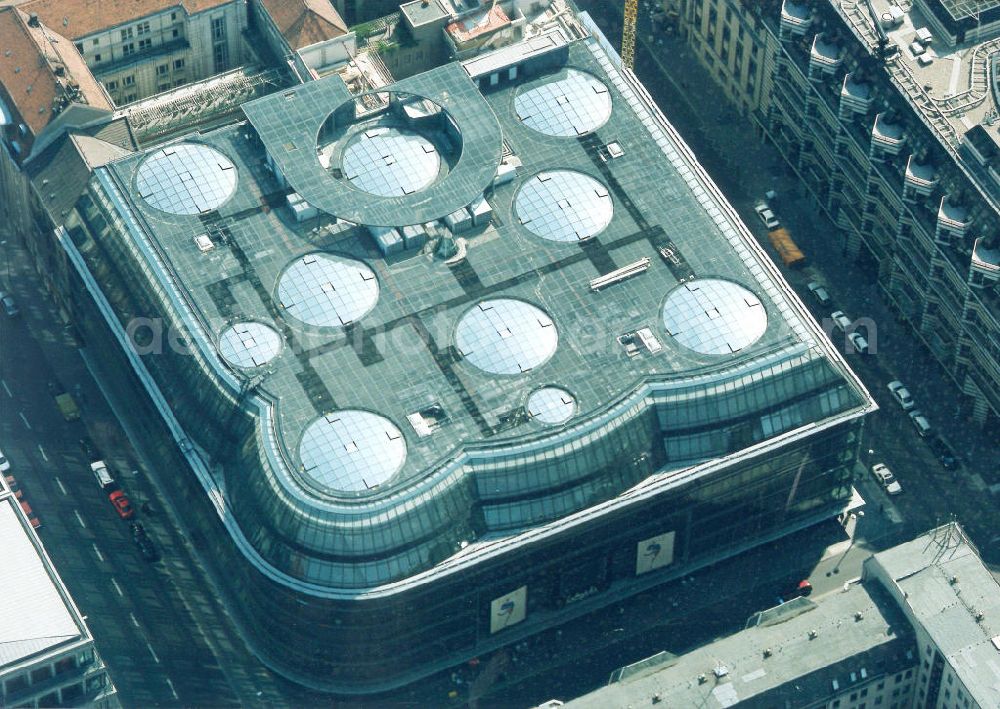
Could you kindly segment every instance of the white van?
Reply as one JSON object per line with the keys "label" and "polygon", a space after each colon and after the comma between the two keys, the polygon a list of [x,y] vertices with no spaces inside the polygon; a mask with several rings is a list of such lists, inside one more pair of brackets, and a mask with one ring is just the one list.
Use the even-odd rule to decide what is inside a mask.
{"label": "white van", "polygon": [[100,460],[91,464],[91,469],[95,476],[95,477],[102,489],[108,489],[115,486],[115,483],[106,464]]}

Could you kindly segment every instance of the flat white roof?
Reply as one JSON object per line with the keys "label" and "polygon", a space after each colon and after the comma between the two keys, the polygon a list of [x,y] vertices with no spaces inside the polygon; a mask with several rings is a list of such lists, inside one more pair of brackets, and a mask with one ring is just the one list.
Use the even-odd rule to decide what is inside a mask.
{"label": "flat white roof", "polygon": [[28,528],[15,507],[17,503],[11,495],[0,496],[0,628],[0,672],[29,657],[64,643],[84,637],[83,623],[76,610],[68,600],[68,595],[37,538]]}

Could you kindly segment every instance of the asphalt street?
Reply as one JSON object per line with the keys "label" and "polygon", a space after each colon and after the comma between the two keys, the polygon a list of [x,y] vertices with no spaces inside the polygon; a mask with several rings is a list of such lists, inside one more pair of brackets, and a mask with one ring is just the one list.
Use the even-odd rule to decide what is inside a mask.
{"label": "asphalt street", "polygon": [[[747,120],[730,108],[679,38],[662,34],[651,44],[648,29],[640,32],[637,72],[657,101],[764,244],[764,230],[756,228],[753,204],[769,188],[781,194],[779,214],[811,259],[809,268],[785,274],[805,298],[805,282],[816,279],[828,285],[836,308],[877,323],[877,352],[847,357],[883,408],[869,419],[863,464],[885,461],[902,481],[905,493],[889,499],[860,465],[857,486],[869,504],[850,536],[834,521],[766,546],[650,592],[622,606],[550,632],[503,654],[486,682],[484,671],[457,686],[449,675],[433,678],[401,703],[411,707],[457,704],[476,696],[479,707],[529,706],[551,697],[569,698],[605,683],[611,670],[665,649],[676,653],[740,628],[750,614],[774,604],[781,585],[791,579],[810,578],[818,595],[833,592],[860,573],[861,562],[872,553],[955,517],[964,524],[988,561],[1000,564],[1000,540],[991,529],[998,501],[986,491],[998,453],[997,445],[955,416],[957,389],[880,300],[872,275],[842,257],[842,238],[804,194],[775,151],[754,136]],[[37,278],[12,240],[0,246],[0,284],[17,296],[23,316],[0,321],[0,444],[43,526],[39,533],[91,628],[125,706],[304,706],[322,702],[293,688],[259,665],[240,638],[204,567],[153,485],[158,470],[131,446],[84,364],[74,341],[54,317]],[[160,563],[143,562],[128,531],[93,479],[79,439],[90,436],[137,505],[149,500],[154,513],[142,518],[164,557]],[[889,401],[885,383],[901,377],[964,461],[958,476],[943,470],[916,435],[902,412]],[[83,421],[65,422],[55,405],[47,384],[80,394]],[[621,21],[595,14],[615,42]],[[829,315],[809,304],[819,320]]]}
{"label": "asphalt street", "polygon": [[[164,514],[165,506],[148,479],[149,468],[135,454],[83,362],[75,342],[57,319],[36,275],[12,236],[5,233],[0,253],[0,288],[13,292],[21,310],[19,317],[0,319],[0,444],[26,497],[42,525],[38,532],[67,587],[87,621],[124,706],[285,706],[290,704],[270,673],[253,658],[235,632],[180,531]],[[114,476],[138,508],[145,502],[151,505],[151,514],[137,513],[161,553],[162,561],[150,564],[140,556],[127,522],[121,520],[91,472],[89,456],[79,441],[87,438],[109,465]],[[78,399],[83,420],[66,421],[55,404],[53,392],[68,391]]]}

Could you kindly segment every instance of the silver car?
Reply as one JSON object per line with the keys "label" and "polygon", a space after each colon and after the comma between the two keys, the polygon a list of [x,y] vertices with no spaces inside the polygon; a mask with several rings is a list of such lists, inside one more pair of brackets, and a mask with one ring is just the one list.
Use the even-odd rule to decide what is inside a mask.
{"label": "silver car", "polygon": [[19,310],[12,296],[6,293],[0,292],[0,305],[8,317],[13,317],[19,314]]}
{"label": "silver car", "polygon": [[912,410],[908,414],[917,432],[920,437],[926,437],[930,436],[932,432],[932,428],[926,416],[919,410]]}
{"label": "silver car", "polygon": [[904,411],[909,411],[915,407],[915,402],[913,398],[902,382],[895,380],[887,384],[888,389],[894,398]]}
{"label": "silver car", "polygon": [[877,463],[872,466],[871,470],[872,474],[879,483],[886,491],[890,495],[896,495],[902,493],[902,488],[899,482],[895,478],[890,469],[884,463]]}

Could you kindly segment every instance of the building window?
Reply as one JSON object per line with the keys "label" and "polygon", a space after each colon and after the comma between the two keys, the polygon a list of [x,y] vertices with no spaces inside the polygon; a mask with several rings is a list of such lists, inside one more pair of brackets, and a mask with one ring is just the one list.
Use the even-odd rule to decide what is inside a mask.
{"label": "building window", "polygon": [[175,21],[176,21],[177,15],[177,13],[176,12],[172,12],[170,18],[172,22]]}
{"label": "building window", "polygon": [[137,35],[141,35],[150,34],[150,23],[147,21],[138,24],[136,28]]}
{"label": "building window", "polygon": [[83,697],[84,693],[82,683],[77,683],[61,688],[61,703],[64,705],[75,705],[79,699]]}
{"label": "building window", "polygon": [[94,55],[94,61],[96,62],[100,62],[102,59],[102,55],[99,53]]}
{"label": "building window", "polygon": [[182,58],[174,60],[173,66],[175,70],[180,70],[184,68],[185,64],[185,60]]}
{"label": "building window", "polygon": [[130,43],[124,44],[122,48],[123,57],[128,57],[135,53],[135,48],[134,43]]}
{"label": "building window", "polygon": [[212,24],[213,41],[219,41],[224,40],[226,36],[225,21],[225,17],[220,17],[218,18],[213,18]]}
{"label": "building window", "polygon": [[83,43],[76,43],[75,46],[78,51],[81,55],[85,52]]}
{"label": "building window", "polygon": [[163,83],[165,84],[160,84],[156,87],[158,92],[162,92],[166,91],[170,88],[170,84],[168,83]]}
{"label": "building window", "polygon": [[172,36],[173,38],[177,38],[181,35],[179,29],[175,28],[172,31]]}
{"label": "building window", "polygon": [[178,79],[174,82],[174,86],[177,87],[184,85],[186,83],[184,79]]}
{"label": "building window", "polygon": [[215,44],[214,51],[215,72],[219,73],[228,69],[228,47],[225,43]]}
{"label": "building window", "polygon": [[136,99],[136,94],[134,93],[130,93],[125,95],[124,99],[125,103],[130,103],[135,101]]}
{"label": "building window", "polygon": [[158,75],[165,75],[169,72],[169,67],[166,63],[161,65],[158,65],[156,70]]}
{"label": "building window", "polygon": [[120,34],[123,41],[133,37],[133,28],[130,27],[125,29],[121,30]]}
{"label": "building window", "polygon": [[23,674],[6,680],[5,685],[7,694],[13,694],[22,691],[28,687],[27,675]]}
{"label": "building window", "polygon": [[148,49],[151,47],[151,38],[144,38],[139,41],[139,49],[140,51]]}
{"label": "building window", "polygon": [[130,86],[134,85],[135,81],[134,79],[134,75],[128,75],[123,77],[122,78],[122,82],[123,86]]}
{"label": "building window", "polygon": [[31,670],[31,676],[32,684],[38,684],[51,678],[53,674],[51,666],[47,665]]}
{"label": "building window", "polygon": [[118,81],[109,81],[105,83],[106,89],[110,92],[116,91],[118,87]]}
{"label": "building window", "polygon": [[92,40],[92,45],[95,46],[99,46],[99,38],[96,38]]}

